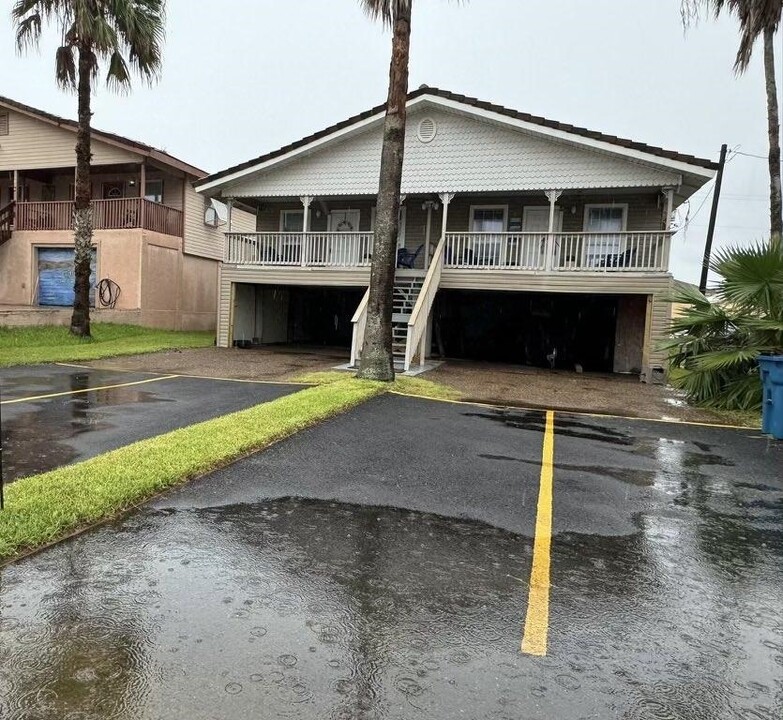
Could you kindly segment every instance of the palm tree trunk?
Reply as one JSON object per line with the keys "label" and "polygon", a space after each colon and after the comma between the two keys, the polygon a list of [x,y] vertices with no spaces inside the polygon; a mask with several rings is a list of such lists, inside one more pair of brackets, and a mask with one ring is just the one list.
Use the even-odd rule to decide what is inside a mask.
{"label": "palm tree trunk", "polygon": [[768,120],[769,148],[770,198],[770,225],[772,238],[779,242],[783,233],[783,200],[781,194],[781,163],[780,132],[777,85],[776,86],[774,51],[774,32],[770,29],[764,29],[764,64],[766,84]]}
{"label": "palm tree trunk", "polygon": [[385,121],[376,214],[374,244],[369,291],[365,336],[358,374],[359,378],[387,381],[394,380],[392,345],[393,290],[396,265],[396,253],[405,134],[412,3],[399,3],[394,16],[392,52],[389,88]]}
{"label": "palm tree trunk", "polygon": [[78,70],[78,128],[77,133],[74,225],[75,265],[74,304],[70,330],[72,334],[82,337],[90,337],[89,298],[93,227],[91,203],[91,182],[90,173],[91,151],[91,95],[91,77],[93,65],[93,57],[89,45],[82,43],[79,47]]}

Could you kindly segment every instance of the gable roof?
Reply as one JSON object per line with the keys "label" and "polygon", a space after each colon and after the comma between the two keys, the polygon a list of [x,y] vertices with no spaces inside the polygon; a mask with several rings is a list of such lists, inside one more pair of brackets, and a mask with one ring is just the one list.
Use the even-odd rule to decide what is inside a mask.
{"label": "gable roof", "polygon": [[[483,111],[544,128],[633,151],[666,161],[676,162],[711,171],[718,170],[718,164],[710,160],[650,145],[529,114],[467,96],[432,87],[424,86],[408,94],[408,103],[427,96],[451,102],[476,111]],[[243,172],[307,147],[314,143],[385,113],[386,107],[384,103],[266,154],[202,178],[196,185],[203,188],[220,180]]]}
{"label": "gable roof", "polygon": [[[144,143],[115,134],[91,128],[92,136],[112,145],[121,147],[142,155],[162,164],[175,168],[198,179],[208,175],[205,171],[181,160],[164,151]],[[76,121],[61,117],[19,102],[0,95],[0,105],[57,126],[75,132],[79,129]]]}

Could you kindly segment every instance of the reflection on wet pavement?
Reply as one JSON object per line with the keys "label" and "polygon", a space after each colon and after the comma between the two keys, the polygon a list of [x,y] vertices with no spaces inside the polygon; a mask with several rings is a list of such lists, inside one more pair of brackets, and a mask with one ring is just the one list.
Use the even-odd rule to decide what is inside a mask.
{"label": "reflection on wet pavement", "polygon": [[4,383],[4,387],[26,388],[28,394],[37,386],[43,393],[58,392],[78,392],[79,394],[29,404],[5,408],[2,426],[2,439],[5,482],[10,482],[23,477],[50,470],[78,459],[79,453],[70,441],[81,435],[114,428],[114,418],[106,409],[130,404],[161,402],[172,402],[152,392],[131,387],[118,387],[82,392],[100,383],[88,373],[76,372],[61,376],[57,380],[68,379],[67,388],[62,381],[56,384],[57,390],[52,390],[52,381],[41,389],[39,377],[20,377]]}
{"label": "reflection on wet pavement", "polygon": [[[639,531],[632,536],[607,538],[569,534],[557,538],[553,555],[554,588],[549,658],[534,658],[518,654],[531,551],[530,539],[481,524],[406,511],[291,499],[201,510],[149,510],[3,571],[0,674],[0,716],[15,720],[67,718],[246,718],[264,707],[263,717],[303,718],[730,718],[777,718],[782,697],[783,635],[779,599],[783,558],[773,509],[751,525],[717,507],[693,527],[689,509],[638,519]],[[691,488],[700,508],[715,499],[703,485]]]}

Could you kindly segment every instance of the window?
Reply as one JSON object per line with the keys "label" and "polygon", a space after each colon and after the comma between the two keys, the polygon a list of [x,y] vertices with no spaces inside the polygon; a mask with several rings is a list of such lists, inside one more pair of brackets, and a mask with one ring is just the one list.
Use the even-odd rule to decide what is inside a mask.
{"label": "window", "polygon": [[471,232],[505,232],[506,226],[507,206],[475,206],[471,208]]}
{"label": "window", "polygon": [[281,210],[280,227],[281,232],[288,233],[296,233],[303,232],[304,224],[304,210]]}
{"label": "window", "polygon": [[606,267],[616,264],[617,258],[623,251],[624,239],[620,233],[626,230],[627,205],[586,205],[585,210],[585,219],[584,228],[586,233],[595,233],[595,235],[588,235],[585,247],[585,262],[587,266],[598,267]]}
{"label": "window", "polygon": [[482,236],[473,237],[470,243],[470,247],[466,249],[466,257],[468,264],[476,266],[493,266],[501,264],[504,246],[504,237],[500,234],[506,232],[507,224],[508,206],[472,206],[470,214],[471,221],[470,230],[474,233],[486,233]]}
{"label": "window", "polygon": [[4,136],[9,135],[9,114],[6,112],[0,112],[0,136]]}
{"label": "window", "polygon": [[146,183],[144,198],[154,203],[163,204],[163,179],[158,179],[156,180],[147,180]]}

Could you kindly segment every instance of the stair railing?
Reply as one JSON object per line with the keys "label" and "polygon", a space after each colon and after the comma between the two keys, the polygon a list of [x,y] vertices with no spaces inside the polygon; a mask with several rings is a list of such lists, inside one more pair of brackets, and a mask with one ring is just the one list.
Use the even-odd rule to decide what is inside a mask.
{"label": "stair railing", "polygon": [[10,203],[0,209],[0,243],[4,242],[10,238],[12,230],[14,226],[15,218],[15,201],[11,201]]}
{"label": "stair railing", "polygon": [[350,362],[350,367],[356,367],[363,347],[367,316],[367,310],[369,298],[369,287],[368,287],[352,319],[353,329]]}
{"label": "stair railing", "polygon": [[445,250],[445,232],[436,248],[415,306],[408,322],[404,367],[404,371],[408,371],[418,347],[420,358],[420,363],[423,367],[425,360],[425,352],[424,341],[429,315],[439,287],[443,266]]}

